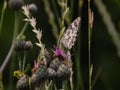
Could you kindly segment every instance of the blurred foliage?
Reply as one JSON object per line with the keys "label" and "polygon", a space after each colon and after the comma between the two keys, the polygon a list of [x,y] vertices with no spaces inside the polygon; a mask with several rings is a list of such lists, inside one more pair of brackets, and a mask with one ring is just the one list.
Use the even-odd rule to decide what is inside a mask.
{"label": "blurred foliage", "polygon": [[[46,14],[45,7],[43,0],[28,0],[30,1],[25,1],[26,4],[34,3],[36,4],[38,8],[38,12],[33,16],[36,18],[37,22],[37,28],[38,26],[41,30],[42,29],[43,36],[42,41],[46,44],[46,48],[50,49],[51,51],[51,47],[52,49],[55,44],[56,46],[56,39],[55,39],[52,31],[52,27],[53,27],[51,23],[49,23],[49,16],[47,12]],[[0,36],[0,65],[1,65],[3,61],[6,56],[11,45],[14,28],[14,11],[10,10],[7,4],[7,7],[5,11],[3,22],[3,24]],[[3,72],[3,79],[2,77],[3,84],[5,88],[5,90],[15,90],[16,84],[17,79],[13,77],[13,72],[18,69],[18,55],[15,53],[17,52],[13,52],[9,62],[7,65],[7,66]],[[31,25],[30,27],[29,25],[27,29],[25,32],[25,40],[30,40],[33,44],[33,49],[29,52],[27,54],[27,60],[26,62],[31,65],[32,68],[34,63],[34,60],[36,60],[39,53],[39,49],[35,44],[36,41],[37,43],[37,40],[34,33],[31,31],[32,29]],[[79,1],[70,0],[69,2],[68,0],[68,5],[70,8],[69,18],[67,22],[67,19],[65,24],[66,26],[67,27],[76,17],[80,16],[81,5],[83,5],[79,3],[82,1],[78,0]],[[76,53],[77,57],[79,58],[76,58],[76,56],[72,56],[73,59],[73,68],[75,71],[76,72],[73,77],[74,77],[74,85],[76,84],[78,85],[74,87],[77,89],[81,88],[79,86],[79,85],[81,77],[80,76],[79,70],[80,66],[79,62],[80,62],[79,52],[78,55]],[[63,13],[60,11],[60,7],[58,4],[57,0],[48,1],[50,0],[46,1],[50,4],[50,7],[53,12],[55,20],[56,26],[57,24],[58,31],[60,31],[59,22],[59,18],[61,17],[60,13]],[[19,32],[20,32],[25,22],[23,22],[24,15],[21,13],[21,9],[19,12]],[[2,10],[3,2],[5,0],[1,0],[0,3],[0,11]],[[81,52],[75,48],[74,51],[72,49],[72,53],[74,53],[77,51]],[[77,60],[78,68],[74,68],[76,67],[76,62],[74,62],[74,60]],[[78,77],[79,77],[78,83],[77,81],[76,83],[77,77]],[[76,45],[75,47],[79,46],[80,42],[77,46],[77,44]],[[78,39],[77,43],[80,41],[80,39]],[[78,70],[78,76],[77,74],[76,70]],[[0,14],[1,16],[1,11]]]}
{"label": "blurred foliage", "polygon": [[[120,90],[119,84],[120,78],[120,57],[118,57],[117,51],[115,46],[102,19],[102,17],[99,12],[97,8],[94,4],[94,0],[91,0],[91,9],[94,13],[94,22],[92,31],[91,50],[91,63],[93,64],[93,68],[92,81],[94,85],[93,90]],[[52,27],[48,20],[49,18],[45,10],[45,8],[44,4],[42,0],[30,0],[25,2],[28,3],[34,2],[38,7],[38,12],[35,16],[37,20],[38,24],[36,25],[42,29],[43,31],[43,40],[42,38],[43,43],[45,43],[47,48],[49,49],[53,47],[56,43],[56,40],[53,35],[52,31]],[[4,59],[10,47],[12,39],[14,22],[14,12],[7,7],[5,14],[3,23],[3,27],[0,36],[0,66]],[[82,73],[86,72],[84,68],[83,67],[81,68],[81,64],[86,65],[80,61],[80,41],[80,30],[79,34],[78,41],[76,45],[72,51],[73,55],[72,57],[73,59],[74,80],[74,84],[75,90],[83,90],[82,80],[82,76],[79,76],[81,73],[80,69],[83,69],[82,71],[84,71]],[[17,69],[18,69],[18,65],[17,56],[15,52],[14,52],[8,64],[3,73],[3,85],[5,86],[5,90],[15,90],[16,81],[17,81],[13,76],[13,71]],[[110,15],[119,35],[120,35],[120,0],[102,0],[106,7]],[[80,16],[81,12],[82,5],[84,3],[83,0],[71,0],[67,2],[70,8],[70,22],[74,20],[77,16]],[[60,8],[56,0],[52,0],[51,2],[49,1],[50,6],[52,11],[54,12],[55,18],[56,23],[58,27],[58,29],[60,29],[59,25],[58,18],[60,15]],[[27,54],[27,63],[31,64],[31,68],[33,66],[33,62],[37,57],[39,52],[39,48],[34,44],[33,46],[34,46],[32,50],[28,53]],[[31,40],[33,43],[37,41],[35,37],[35,34],[31,31],[31,27],[29,26],[25,32],[26,40]],[[20,13],[19,14],[19,20],[20,18],[19,25],[20,30],[24,24],[25,23],[21,20],[24,16]],[[2,10],[3,0],[0,0],[0,11]],[[81,75],[85,75],[84,77],[88,78],[88,75],[83,74]],[[2,87],[1,80],[0,82],[0,88]],[[16,63],[12,64],[13,60]],[[78,3],[81,6],[78,7]],[[75,53],[77,50],[78,54]],[[1,16],[1,11],[0,14]],[[67,22],[66,25],[67,27]],[[78,57],[77,59],[75,58]],[[84,81],[85,82],[88,80]]]}
{"label": "blurred foliage", "polygon": [[[92,80],[95,80],[95,77],[97,77],[96,83],[94,87],[93,86],[93,90],[118,90],[120,89],[119,85],[120,75],[120,70],[119,72],[120,66],[120,57],[118,55],[117,50],[108,31],[98,10],[94,4],[94,2],[91,2],[91,7],[94,13],[94,22],[92,36],[91,54],[91,58],[93,65],[93,73]],[[107,10],[111,17],[116,29],[117,29],[118,35],[120,32],[119,24],[120,20],[120,4],[119,0],[102,0],[103,4],[104,3]],[[99,73],[97,76],[98,71]]]}

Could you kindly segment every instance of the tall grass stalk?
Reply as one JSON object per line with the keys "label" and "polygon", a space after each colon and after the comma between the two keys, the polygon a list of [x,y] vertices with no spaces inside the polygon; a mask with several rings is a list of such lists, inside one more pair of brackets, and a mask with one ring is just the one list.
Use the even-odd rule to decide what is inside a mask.
{"label": "tall grass stalk", "polygon": [[48,15],[49,19],[49,23],[50,23],[52,28],[52,32],[56,40],[57,40],[58,36],[58,31],[57,24],[55,22],[55,18],[53,13],[51,9],[50,10],[50,5],[48,0],[43,0],[43,1],[45,5],[45,9]]}
{"label": "tall grass stalk", "polygon": [[25,67],[26,59],[27,55],[25,50],[24,53],[24,54],[22,67],[22,71],[24,71]]}
{"label": "tall grass stalk", "polygon": [[8,52],[8,54],[7,54],[5,59],[4,59],[2,64],[0,68],[0,73],[2,73],[10,59],[11,56],[15,46],[17,33],[18,33],[18,12],[15,12],[15,17],[14,21],[15,19],[14,24],[14,30],[13,37],[12,44]]}
{"label": "tall grass stalk", "polygon": [[19,40],[22,36],[27,28],[29,24],[30,23],[26,22],[25,23],[21,31],[17,37],[16,39]]}
{"label": "tall grass stalk", "polygon": [[106,8],[102,1],[100,0],[94,0],[94,2],[96,6],[97,7],[99,12],[101,15],[103,19],[103,21],[107,28],[108,32],[110,35],[113,41],[113,42],[117,49],[116,49],[118,53],[119,58],[120,56],[120,42],[119,35],[116,29],[115,30],[115,26],[114,23],[113,23],[110,15],[106,9]]}
{"label": "tall grass stalk", "polygon": [[0,35],[1,33],[3,23],[4,15],[7,5],[7,1],[5,0],[4,1],[4,3],[2,9],[0,21]]}
{"label": "tall grass stalk", "polygon": [[89,64],[89,90],[92,90],[91,81],[92,75],[92,71],[91,58],[91,38],[92,30],[91,23],[92,25],[91,18],[92,20],[91,15],[92,13],[90,7],[90,0],[88,0],[88,56],[89,62],[88,60]]}

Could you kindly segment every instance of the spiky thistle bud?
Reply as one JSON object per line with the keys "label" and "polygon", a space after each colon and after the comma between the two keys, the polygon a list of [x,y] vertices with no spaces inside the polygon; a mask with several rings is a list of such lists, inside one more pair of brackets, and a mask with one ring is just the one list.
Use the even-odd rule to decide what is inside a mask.
{"label": "spiky thistle bud", "polygon": [[56,71],[55,70],[51,68],[47,68],[47,75],[48,79],[51,79],[56,78]]}
{"label": "spiky thistle bud", "polygon": [[36,13],[38,9],[36,5],[33,3],[32,4],[28,4],[30,5],[28,6],[30,14],[35,14]]}
{"label": "spiky thistle bud", "polygon": [[27,51],[31,49],[32,49],[33,45],[32,45],[31,41],[20,41],[16,44],[15,49],[17,52],[24,51],[26,50]]}
{"label": "spiky thistle bud", "polygon": [[25,50],[29,50],[33,48],[33,45],[31,41],[26,41],[25,44],[24,48]]}
{"label": "spiky thistle bud", "polygon": [[60,41],[63,46],[68,49],[71,49],[74,44],[74,43],[76,40],[77,33],[80,25],[81,18],[79,17],[72,22],[72,23],[67,29],[64,33],[61,39],[61,41]]}
{"label": "spiky thistle bud", "polygon": [[17,11],[18,10],[23,6],[24,2],[23,0],[9,0],[8,5],[9,3],[9,7],[13,10]]}
{"label": "spiky thistle bud", "polygon": [[16,43],[15,49],[18,53],[19,52],[24,50],[25,42],[26,41],[20,41]]}
{"label": "spiky thistle bud", "polygon": [[46,79],[46,75],[47,71],[46,73],[46,67],[44,66],[45,67],[38,68],[36,72],[32,75],[31,80],[33,82],[30,82],[34,85],[35,84],[40,84],[38,83],[42,82]]}
{"label": "spiky thistle bud", "polygon": [[56,71],[58,68],[60,64],[60,62],[58,58],[55,58],[50,64],[50,68],[51,68]]}
{"label": "spiky thistle bud", "polygon": [[68,79],[70,75],[70,68],[64,64],[61,64],[58,69],[57,72],[57,76],[62,79]]}
{"label": "spiky thistle bud", "polygon": [[27,76],[25,74],[24,76],[20,78],[17,82],[16,88],[18,89],[16,90],[25,90],[29,89],[29,80]]}

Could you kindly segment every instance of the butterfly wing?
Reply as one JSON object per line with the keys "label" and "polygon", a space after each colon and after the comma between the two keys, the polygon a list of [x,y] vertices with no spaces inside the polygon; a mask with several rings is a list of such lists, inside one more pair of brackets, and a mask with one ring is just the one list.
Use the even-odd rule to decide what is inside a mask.
{"label": "butterfly wing", "polygon": [[64,33],[61,39],[61,41],[62,45],[68,49],[71,49],[74,44],[74,43],[76,40],[78,30],[79,30],[81,18],[79,17],[77,18],[72,22],[70,26],[68,26],[68,27]]}

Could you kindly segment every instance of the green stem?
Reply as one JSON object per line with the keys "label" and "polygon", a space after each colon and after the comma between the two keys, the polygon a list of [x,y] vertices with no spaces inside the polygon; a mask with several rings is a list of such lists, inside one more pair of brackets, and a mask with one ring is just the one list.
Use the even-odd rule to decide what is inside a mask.
{"label": "green stem", "polygon": [[0,90],[4,90],[4,88],[2,80],[3,79],[2,76],[2,72],[0,75]]}
{"label": "green stem", "polygon": [[92,84],[92,88],[95,86],[96,82],[98,79],[101,73],[102,69],[100,66],[93,80]]}
{"label": "green stem", "polygon": [[[84,87],[83,86],[81,73],[80,62],[79,56],[75,56],[77,57],[76,60],[76,65],[77,69],[76,67],[77,71],[77,85],[76,86],[77,90],[80,90],[78,89],[83,90],[84,90]],[[80,88],[79,89],[79,87],[80,87]]]}
{"label": "green stem", "polygon": [[47,14],[48,12],[49,22],[50,23],[52,27],[52,31],[55,38],[57,41],[58,35],[58,31],[57,24],[55,22],[55,18],[53,13],[50,8],[50,4],[49,4],[48,0],[43,0],[43,1],[45,5],[45,9]]}
{"label": "green stem", "polygon": [[27,56],[26,51],[24,51],[24,56],[23,61],[22,70],[23,72],[25,68],[26,58],[26,54]]}
{"label": "green stem", "polygon": [[62,90],[65,90],[65,84],[66,86],[64,79],[62,82]]}
{"label": "green stem", "polygon": [[57,8],[57,7],[54,0],[51,0],[52,5],[56,16],[57,22],[59,22],[59,14]]}
{"label": "green stem", "polygon": [[16,39],[19,40],[24,33],[29,24],[27,21],[24,25],[24,26],[19,34]]}
{"label": "green stem", "polygon": [[3,21],[4,15],[5,10],[7,6],[7,2],[8,1],[4,0],[4,2],[1,15],[0,24],[0,33],[1,33]]}
{"label": "green stem", "polygon": [[91,43],[90,38],[90,29],[88,33],[89,33],[89,39],[88,43],[89,41],[88,45],[89,43],[88,48],[88,52],[89,64],[89,90],[91,90],[91,74],[90,73],[91,63],[90,54],[91,56],[90,51],[90,41]]}
{"label": "green stem", "polygon": [[89,17],[90,13],[89,15],[90,5],[90,1],[88,4],[88,53],[89,65],[89,90],[91,90],[92,89],[91,84],[91,76],[90,72],[91,66],[91,57],[90,59],[91,53],[90,55],[91,48],[90,50],[91,44],[91,30],[89,22],[90,18],[89,19],[90,15]]}
{"label": "green stem", "polygon": [[22,71],[21,63],[22,65],[21,58],[19,56],[18,59],[19,63],[18,61],[19,65],[19,70],[21,70]]}
{"label": "green stem", "polygon": [[57,42],[58,46],[60,44],[60,40],[64,32],[65,28],[64,26],[60,32],[60,34],[58,38]]}
{"label": "green stem", "polygon": [[18,33],[18,12],[15,12],[15,17],[14,28],[14,32],[13,37],[12,44],[7,55],[2,64],[0,68],[0,73],[2,73],[10,59],[11,56],[15,46],[17,33]]}
{"label": "green stem", "polygon": [[71,0],[70,3],[71,3],[70,6],[71,4],[70,9],[71,13],[70,14],[70,18],[73,18],[74,13],[73,15],[74,9],[74,0]]}
{"label": "green stem", "polygon": [[58,90],[57,89],[55,81],[53,81],[54,89],[54,90]]}
{"label": "green stem", "polygon": [[72,79],[73,72],[71,67],[71,71],[70,80],[70,86],[71,90],[73,90],[73,79],[72,81],[73,77]]}

